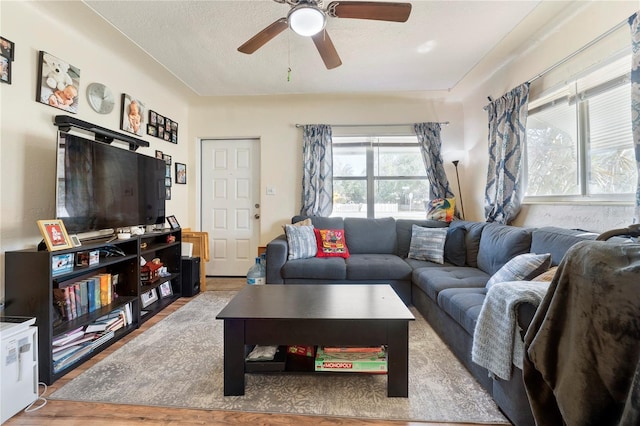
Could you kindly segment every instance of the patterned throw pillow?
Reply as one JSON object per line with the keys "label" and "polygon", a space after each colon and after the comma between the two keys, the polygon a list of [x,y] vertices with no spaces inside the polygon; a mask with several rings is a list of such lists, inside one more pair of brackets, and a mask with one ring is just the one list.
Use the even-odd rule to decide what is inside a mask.
{"label": "patterned throw pillow", "polygon": [[440,264],[444,264],[444,247],[448,231],[447,228],[431,228],[421,227],[414,224],[412,227],[412,234],[408,257],[414,259],[431,261]]}
{"label": "patterned throw pillow", "polygon": [[548,270],[551,262],[551,256],[549,253],[545,254],[534,254],[526,253],[515,257],[508,262],[491,277],[486,284],[487,289],[497,283],[511,281],[528,281],[544,272]]}
{"label": "patterned throw pillow", "polygon": [[344,230],[340,229],[314,229],[315,233],[317,245],[317,257],[340,257],[347,258],[350,256],[345,238]]}
{"label": "patterned throw pillow", "polygon": [[313,226],[303,226],[285,225],[285,232],[288,244],[288,260],[301,259],[315,257],[317,253],[317,248],[315,235]]}
{"label": "patterned throw pillow", "polygon": [[450,222],[454,219],[455,205],[455,198],[438,198],[430,201],[427,206],[427,213],[426,220],[434,220]]}

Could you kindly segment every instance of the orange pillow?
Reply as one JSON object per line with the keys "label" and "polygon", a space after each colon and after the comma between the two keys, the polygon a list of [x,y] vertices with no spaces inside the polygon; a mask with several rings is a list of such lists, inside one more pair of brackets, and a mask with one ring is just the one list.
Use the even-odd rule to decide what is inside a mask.
{"label": "orange pillow", "polygon": [[314,228],[318,248],[317,257],[340,257],[347,258],[349,257],[349,253],[344,234],[344,230],[340,229],[320,229]]}

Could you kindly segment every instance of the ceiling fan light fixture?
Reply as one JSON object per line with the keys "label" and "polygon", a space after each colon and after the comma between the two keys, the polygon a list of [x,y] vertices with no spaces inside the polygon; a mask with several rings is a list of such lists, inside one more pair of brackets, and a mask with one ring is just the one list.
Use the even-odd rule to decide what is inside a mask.
{"label": "ceiling fan light fixture", "polygon": [[315,6],[307,4],[300,4],[300,5],[293,7],[289,12],[287,19],[289,26],[293,31],[302,36],[312,36],[323,30],[326,24],[326,16],[324,12]]}

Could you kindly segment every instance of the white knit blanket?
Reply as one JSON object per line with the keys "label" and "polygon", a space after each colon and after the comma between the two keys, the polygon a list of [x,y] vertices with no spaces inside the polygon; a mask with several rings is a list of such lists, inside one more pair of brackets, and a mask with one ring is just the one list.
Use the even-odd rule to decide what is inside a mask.
{"label": "white knit blanket", "polygon": [[522,369],[524,350],[524,344],[516,318],[518,304],[528,302],[537,307],[547,292],[549,286],[548,282],[513,281],[495,284],[488,291],[479,316],[474,332],[472,355],[473,362],[487,369],[493,375],[505,380],[509,380],[512,373],[512,364]]}

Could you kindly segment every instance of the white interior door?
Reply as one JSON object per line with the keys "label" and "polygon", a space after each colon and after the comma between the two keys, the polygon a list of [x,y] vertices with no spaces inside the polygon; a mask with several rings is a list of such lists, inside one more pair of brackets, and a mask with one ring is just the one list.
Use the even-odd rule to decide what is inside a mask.
{"label": "white interior door", "polygon": [[259,222],[260,215],[259,182],[259,139],[239,139],[227,140],[207,139],[202,141],[201,169],[202,173],[201,229],[209,234],[210,260],[206,265],[206,276],[245,276],[249,268],[254,264],[260,235]]}

